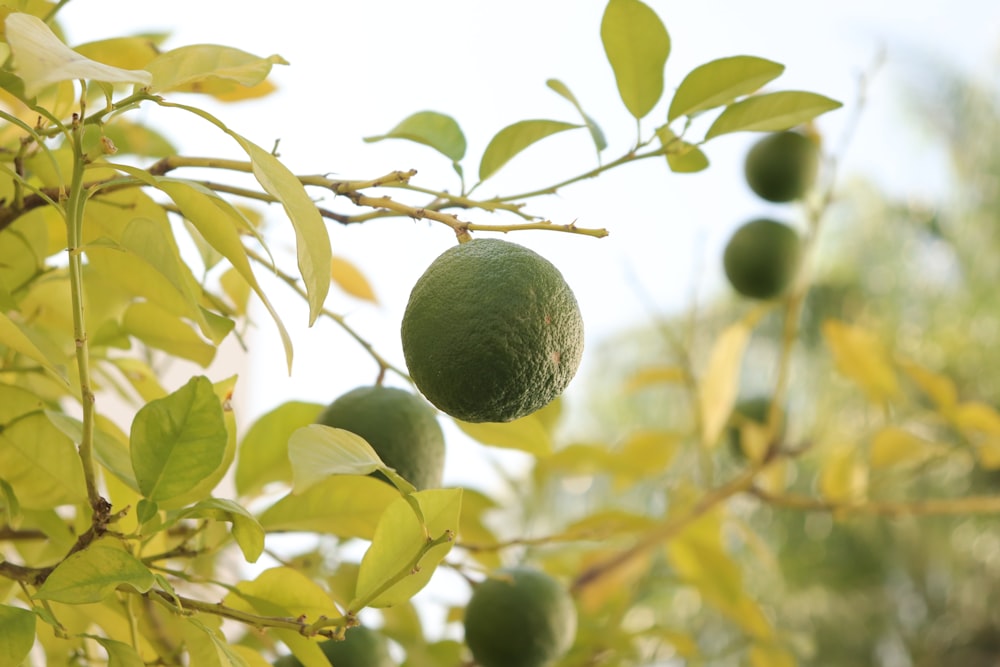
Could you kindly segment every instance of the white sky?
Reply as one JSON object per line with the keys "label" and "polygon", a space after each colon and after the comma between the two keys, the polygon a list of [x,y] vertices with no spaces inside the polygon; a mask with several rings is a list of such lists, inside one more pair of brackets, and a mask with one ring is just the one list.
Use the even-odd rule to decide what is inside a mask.
{"label": "white sky", "polygon": [[[604,0],[475,2],[470,0],[356,2],[287,0],[279,4],[228,0],[174,0],[154,3],[131,0],[74,0],[63,12],[71,44],[141,31],[170,31],[169,47],[205,42],[235,46],[259,55],[281,54],[292,64],[273,71],[281,93],[260,101],[212,108],[234,129],[267,148],[280,137],[282,158],[297,173],[333,172],[346,178],[371,178],[394,169],[418,168],[417,185],[457,191],[459,185],[447,161],[429,149],[398,141],[364,144],[361,137],[385,132],[410,113],[430,108],[456,117],[469,140],[466,174],[475,174],[482,149],[497,129],[527,117],[578,120],[571,106],[544,86],[550,76],[565,82],[609,136],[605,160],[619,156],[634,139],[634,123],[621,103],[598,36]],[[691,68],[714,58],[745,53],[784,62],[788,70],[771,87],[813,90],[844,101],[845,109],[820,119],[819,127],[836,146],[849,115],[856,111],[858,77],[884,48],[888,63],[875,77],[863,117],[845,160],[845,172],[863,172],[898,192],[934,192],[942,171],[939,153],[908,128],[895,96],[910,53],[927,54],[977,70],[1000,55],[1000,3],[993,0],[844,0],[817,2],[785,0],[674,2],[651,0],[674,40],[667,71],[667,94]],[[611,237],[601,240],[555,233],[523,232],[510,238],[541,252],[562,269],[581,302],[591,349],[604,337],[649,315],[634,284],[638,283],[660,310],[684,308],[696,285],[703,296],[725,288],[718,257],[728,235],[740,222],[767,211],[794,216],[794,209],[765,209],[742,184],[741,158],[755,135],[739,134],[712,141],[704,149],[714,165],[704,174],[671,175],[663,163],[650,161],[629,166],[530,205],[532,211],[556,221],[610,229]],[[275,295],[297,346],[294,373],[289,379],[273,326],[261,311],[251,367],[242,369],[239,399],[244,423],[290,398],[328,402],[344,391],[374,380],[375,366],[328,321],[305,330],[305,311],[277,284]],[[455,241],[446,227],[397,219],[347,229],[332,227],[333,251],[354,261],[370,277],[383,303],[376,309],[334,291],[327,306],[351,315],[351,322],[387,356],[402,365],[397,328],[411,285],[435,256]],[[556,136],[520,155],[478,192],[485,196],[544,185],[594,166],[594,152],[583,132]],[[152,121],[174,138],[185,154],[240,157],[232,141],[180,112],[149,111]],[[468,469],[471,461],[453,446],[445,481],[462,483],[478,477]],[[271,240],[276,249],[290,247],[291,232],[283,233],[280,211],[272,211]],[[665,101],[642,126],[647,134],[665,114]],[[466,219],[478,222],[503,222],[474,211]],[[586,358],[577,385],[587,379]],[[210,373],[222,378],[225,364]]]}

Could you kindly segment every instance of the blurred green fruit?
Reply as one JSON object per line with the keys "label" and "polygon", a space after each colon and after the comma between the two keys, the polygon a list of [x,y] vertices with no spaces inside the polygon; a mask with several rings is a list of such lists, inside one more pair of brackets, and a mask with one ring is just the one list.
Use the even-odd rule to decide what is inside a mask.
{"label": "blurred green fruit", "polygon": [[794,277],[799,265],[801,256],[801,243],[798,233],[788,225],[766,218],[761,218],[750,221],[738,228],[726,245],[723,258],[724,269],[729,282],[737,292],[749,298],[770,299],[777,297],[785,290]]}
{"label": "blurred green fruit", "polygon": [[770,202],[783,203],[802,198],[815,181],[819,163],[819,151],[813,140],[793,130],[768,135],[756,143],[747,154],[745,162],[745,177],[748,184],[755,194]]}

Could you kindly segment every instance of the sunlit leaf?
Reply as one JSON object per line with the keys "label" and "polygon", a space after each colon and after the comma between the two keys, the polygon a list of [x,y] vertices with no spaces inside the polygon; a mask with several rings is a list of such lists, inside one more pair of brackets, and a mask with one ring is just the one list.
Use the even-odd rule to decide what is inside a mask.
{"label": "sunlit leaf", "polygon": [[0,344],[31,359],[39,364],[64,386],[68,387],[69,383],[64,370],[56,366],[32,341],[17,324],[4,313],[0,311]]}
{"label": "sunlit leaf", "polygon": [[112,538],[96,540],[86,548],[70,555],[55,568],[35,594],[35,598],[73,604],[100,602],[119,586],[127,586],[141,593],[148,591],[153,585],[153,575],[143,563],[127,552]]}
{"label": "sunlit leaf", "polygon": [[132,464],[139,487],[145,497],[161,504],[181,496],[197,486],[204,479],[217,471],[224,459],[228,436],[221,403],[207,377],[193,377],[185,386],[165,397],[148,403],[138,411],[133,421],[130,435]]}
{"label": "sunlit leaf", "polygon": [[[104,467],[114,474],[133,490],[138,491],[138,485],[129,464],[129,454],[127,446],[98,427],[93,434],[95,459]],[[49,421],[65,435],[78,445],[82,442],[84,429],[82,421],[60,412],[46,410],[45,414]]]}
{"label": "sunlit leaf", "polygon": [[256,85],[266,78],[275,64],[289,64],[278,55],[261,58],[232,47],[204,44],[183,46],[160,54],[146,65],[146,69],[152,76],[152,89],[158,91],[173,90],[213,94],[230,92],[236,86],[248,87]]}
{"label": "sunlit leaf", "polygon": [[136,302],[127,309],[122,320],[123,331],[138,339],[150,347],[165,351],[176,357],[190,360],[206,368],[216,356],[217,348],[203,340],[187,323],[151,302]]}
{"label": "sunlit leaf", "polygon": [[450,116],[434,111],[422,111],[410,115],[385,134],[363,138],[367,142],[374,142],[392,138],[408,140],[431,147],[456,163],[464,157],[466,150],[466,139],[458,123]]}
{"label": "sunlit leaf", "polygon": [[899,367],[917,386],[926,396],[932,400],[939,410],[946,414],[956,406],[958,401],[958,391],[954,382],[951,378],[932,371],[918,364],[909,361],[901,360],[896,363]]}
{"label": "sunlit leaf", "polygon": [[28,655],[34,643],[35,636],[36,616],[33,612],[21,608],[4,605],[0,605],[0,665],[20,665]]}
{"label": "sunlit leaf", "polygon": [[548,456],[540,457],[536,465],[536,474],[549,475],[555,474],[577,476],[595,475],[610,470],[613,464],[614,455],[604,443],[572,443],[560,448]]}
{"label": "sunlit leaf", "polygon": [[205,615],[189,616],[183,619],[187,629],[183,634],[183,640],[190,663],[202,667],[249,667],[248,663],[236,652],[215,621]]}
{"label": "sunlit leaf", "polygon": [[934,457],[944,453],[944,448],[937,444],[924,439],[899,427],[890,426],[881,430],[874,436],[870,445],[869,461],[872,468],[886,468],[919,465]]}
{"label": "sunlit leaf", "polygon": [[369,443],[359,436],[349,431],[320,424],[311,424],[295,430],[288,439],[288,457],[291,463],[295,492],[300,493],[331,475],[366,475],[386,466]]}
{"label": "sunlit leaf", "polygon": [[[637,584],[650,570],[653,560],[651,553],[647,551],[639,554],[598,577],[592,579],[577,588],[576,597],[581,608],[588,614],[593,614],[607,608],[625,598],[635,594]],[[582,568],[590,568],[606,562],[618,555],[619,551],[609,548],[604,549],[598,548],[586,552],[581,561]]]}
{"label": "sunlit leaf", "polygon": [[502,129],[491,139],[482,156],[479,169],[479,180],[484,180],[492,175],[516,155],[531,145],[540,140],[557,133],[582,127],[581,125],[559,121],[538,119],[519,121]]}
{"label": "sunlit leaf", "polygon": [[259,515],[260,522],[268,532],[312,532],[337,536],[343,538],[354,537],[371,540],[380,517],[390,503],[399,498],[399,493],[394,487],[375,477],[338,475],[319,481],[304,492],[286,495]]}
{"label": "sunlit leaf", "polygon": [[315,422],[323,406],[319,404],[296,401],[291,401],[282,404],[260,417],[249,427],[240,444],[235,474],[236,489],[240,495],[248,495],[260,490],[266,484],[273,481],[292,482],[292,469],[288,457],[288,439],[295,430]]}
{"label": "sunlit leaf", "polygon": [[898,381],[887,352],[875,335],[866,329],[835,320],[827,320],[822,327],[823,336],[833,356],[837,371],[856,382],[872,402],[881,402],[895,397],[899,391]]}
{"label": "sunlit leaf", "polygon": [[598,153],[607,148],[607,142],[604,133],[594,119],[583,110],[582,106],[575,96],[563,82],[557,79],[547,79],[546,85],[571,103],[577,109],[590,133]]}
{"label": "sunlit leaf", "polygon": [[462,498],[462,489],[434,489],[415,492],[412,497],[419,505],[426,524],[422,525],[406,498],[398,498],[385,511],[379,521],[370,547],[362,559],[354,601],[350,605],[350,610],[357,610],[363,605],[377,607],[391,606],[408,600],[426,585],[437,566],[450,551],[452,544],[451,540],[433,546],[424,553],[429,539],[437,539],[447,534],[454,535],[458,533]]}
{"label": "sunlit leaf", "polygon": [[107,638],[101,637],[94,638],[106,650],[108,657],[108,667],[144,667],[145,663],[133,647],[122,642]]}
{"label": "sunlit leaf", "polygon": [[724,134],[742,131],[773,132],[786,130],[811,120],[820,115],[841,107],[842,103],[816,93],[797,91],[784,91],[754,96],[726,107],[706,133],[705,140]]}
{"label": "sunlit leaf", "polygon": [[782,64],[761,58],[750,56],[734,56],[714,60],[697,67],[687,74],[678,87],[671,102],[668,114],[668,122],[681,116],[692,115],[705,110],[728,104],[738,97],[756,92],[760,87],[781,75],[785,68]]}
{"label": "sunlit leaf", "polygon": [[795,667],[799,664],[794,654],[788,648],[772,642],[766,643],[758,642],[751,646],[748,655],[750,667]]}
{"label": "sunlit leaf", "polygon": [[968,402],[961,404],[955,408],[952,414],[953,422],[962,433],[972,444],[975,449],[980,465],[987,469],[1000,469],[1000,415],[992,406],[978,402]]}
{"label": "sunlit leaf", "polygon": [[704,446],[715,446],[726,425],[738,394],[741,366],[746,347],[752,330],[746,321],[739,321],[727,327],[719,336],[713,346],[706,371],[699,384],[698,396],[702,427],[701,441]]}
{"label": "sunlit leaf", "polygon": [[669,168],[675,173],[694,173],[705,170],[709,165],[708,158],[700,148],[688,142],[679,139],[669,127],[664,126],[657,130],[657,135],[663,147],[666,151],[666,157]]}
{"label": "sunlit leaf", "polygon": [[630,485],[637,480],[658,476],[664,473],[678,451],[681,439],[677,433],[658,430],[641,430],[630,434],[610,457],[610,471],[614,473],[618,489]]}
{"label": "sunlit leaf", "polygon": [[162,41],[162,36],[155,36],[142,35],[111,38],[89,42],[75,46],[73,50],[83,56],[111,66],[127,69],[142,69],[159,54],[158,43]]}
{"label": "sunlit leaf", "polygon": [[14,57],[14,71],[24,82],[26,96],[31,97],[50,85],[58,82],[82,79],[111,83],[132,83],[147,87],[154,80],[147,70],[127,70],[103,64],[84,57],[66,46],[42,20],[25,13],[16,12],[7,16],[5,22],[6,38]]}
{"label": "sunlit leaf", "polygon": [[625,385],[625,391],[630,394],[647,387],[662,384],[674,384],[686,382],[687,374],[682,368],[675,366],[652,366],[639,369],[629,377]]}
{"label": "sunlit leaf", "polygon": [[331,275],[334,282],[347,293],[359,299],[377,303],[377,299],[369,281],[361,271],[350,261],[342,257],[334,256],[331,263]]}
{"label": "sunlit leaf", "polygon": [[637,119],[641,119],[650,112],[662,96],[664,84],[664,67],[670,52],[671,42],[667,31],[656,12],[639,0],[610,0],[603,16],[601,26],[601,37],[605,52],[614,72],[620,96],[629,112]]}
{"label": "sunlit leaf", "polygon": [[256,561],[263,551],[265,534],[263,528],[256,518],[252,515],[242,506],[231,500],[216,498],[211,498],[202,501],[177,513],[171,520],[178,521],[188,518],[208,518],[220,521],[224,521],[232,524],[232,534],[247,561],[252,563]]}
{"label": "sunlit leaf", "polygon": [[822,462],[819,479],[819,489],[824,498],[833,503],[853,503],[863,501],[867,493],[868,483],[868,469],[860,457],[856,447],[849,445],[839,445],[829,449]]}
{"label": "sunlit leaf", "polygon": [[524,417],[505,423],[471,423],[455,420],[455,422],[464,433],[475,440],[486,445],[523,451],[539,456],[551,453],[553,446],[551,435],[537,414],[530,414]]}

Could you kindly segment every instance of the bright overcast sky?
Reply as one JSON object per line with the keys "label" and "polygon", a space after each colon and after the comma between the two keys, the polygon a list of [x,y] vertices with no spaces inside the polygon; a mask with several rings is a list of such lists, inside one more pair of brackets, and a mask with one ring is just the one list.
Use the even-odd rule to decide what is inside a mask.
{"label": "bright overcast sky", "polygon": [[[65,11],[71,44],[140,31],[170,31],[169,47],[205,42],[235,46],[259,55],[282,54],[292,66],[275,68],[274,79],[282,91],[270,99],[214,109],[235,129],[268,148],[280,137],[282,157],[296,173],[332,172],[348,178],[372,178],[394,169],[419,168],[418,185],[457,191],[458,184],[446,160],[428,149],[396,141],[365,145],[360,137],[381,133],[412,112],[431,108],[455,116],[470,140],[466,172],[474,175],[478,157],[489,138],[504,125],[527,118],[577,120],[573,108],[545,87],[547,77],[562,79],[605,130],[611,143],[606,160],[621,154],[634,139],[634,123],[622,107],[598,37],[604,0],[510,0],[503,2],[382,0],[369,2],[202,0],[139,3],[134,0],[73,0]],[[784,62],[788,70],[772,87],[813,90],[842,100],[846,108],[821,119],[819,125],[836,146],[848,116],[857,110],[858,78],[884,49],[888,63],[872,81],[868,105],[845,160],[847,170],[863,172],[898,192],[923,191],[934,185],[940,154],[904,126],[897,95],[902,77],[916,75],[912,55],[926,55],[980,71],[1000,59],[1000,1],[980,0],[694,1],[648,0],[666,24],[674,43],[666,74],[668,91],[693,67],[715,58],[745,53]],[[754,136],[734,134],[705,146],[713,167],[699,175],[677,176],[648,160],[534,203],[531,210],[557,221],[610,229],[604,240],[530,231],[511,238],[543,253],[563,270],[582,303],[590,346],[624,325],[641,321],[647,309],[633,289],[637,281],[660,310],[683,308],[697,283],[703,295],[724,288],[718,256],[732,228],[763,210],[742,184],[740,159]],[[333,231],[334,251],[359,265],[373,281],[383,304],[376,310],[335,292],[327,305],[343,313],[389,357],[401,363],[397,325],[412,283],[434,257],[455,241],[447,228],[401,219]],[[296,344],[295,375],[289,381],[272,324],[260,313],[253,369],[242,372],[244,416],[251,418],[291,398],[327,402],[343,391],[374,380],[374,366],[328,322],[303,330],[304,310],[289,307],[284,310]],[[516,157],[481,194],[535,187],[595,166],[587,136],[567,132]],[[187,154],[238,156],[233,143],[199,121],[155,110],[155,120]],[[281,218],[272,211],[272,244],[287,247],[292,233],[280,234]],[[493,222],[485,213],[468,213],[470,221]]]}

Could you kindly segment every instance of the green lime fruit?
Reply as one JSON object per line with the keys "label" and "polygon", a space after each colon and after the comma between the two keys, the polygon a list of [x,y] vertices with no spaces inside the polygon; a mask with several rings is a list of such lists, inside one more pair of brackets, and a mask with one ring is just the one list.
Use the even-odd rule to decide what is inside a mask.
{"label": "green lime fruit", "polygon": [[414,285],[402,319],[401,336],[405,360],[413,381],[430,402],[454,418],[468,422],[508,422],[539,410],[561,394],[574,376],[583,351],[583,324],[577,301],[558,269],[542,256],[520,245],[499,239],[476,239],[454,246],[436,258]]}
{"label": "green lime fruit", "polygon": [[792,131],[786,131],[767,135],[751,147],[745,159],[745,177],[748,184],[755,194],[767,201],[778,203],[783,203],[802,198],[815,182],[819,164],[819,151],[815,142],[802,134]]}
{"label": "green lime fruit", "polygon": [[[364,626],[347,629],[343,640],[329,640],[320,642],[319,646],[333,667],[395,667],[396,663],[391,658],[387,641],[383,635]],[[274,667],[302,667],[302,663],[295,656],[287,655],[274,662]]]}
{"label": "green lime fruit", "polygon": [[751,220],[737,229],[726,245],[723,258],[724,268],[727,278],[735,290],[746,297],[758,299],[771,299],[780,295],[792,280],[798,268],[801,255],[801,243],[798,233],[788,225],[766,218]]}
{"label": "green lime fruit", "polygon": [[476,585],[465,611],[465,640],[477,664],[483,667],[542,667],[550,664],[565,654],[574,642],[577,626],[576,608],[568,592],[556,579],[541,571],[524,567],[501,569],[496,575]]}
{"label": "green lime fruit", "polygon": [[392,468],[418,489],[440,488],[445,458],[445,445],[443,433],[436,417],[436,412],[425,400],[411,392],[398,388],[379,386],[367,386],[357,388],[339,397],[322,411],[316,422],[349,431],[363,438],[369,443],[386,465]]}

